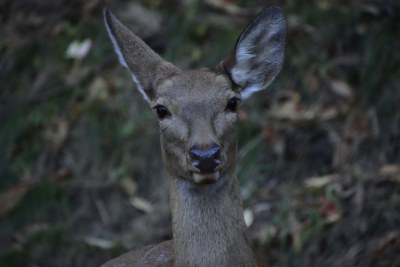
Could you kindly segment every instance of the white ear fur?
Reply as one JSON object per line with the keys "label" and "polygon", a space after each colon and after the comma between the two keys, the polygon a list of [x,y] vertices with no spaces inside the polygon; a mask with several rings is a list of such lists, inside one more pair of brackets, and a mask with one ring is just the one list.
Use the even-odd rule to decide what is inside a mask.
{"label": "white ear fur", "polygon": [[114,49],[120,63],[131,71],[131,76],[139,91],[147,102],[151,103],[150,98],[154,96],[154,90],[153,86],[155,81],[164,75],[178,71],[180,71],[170,63],[165,61],[156,53],[142,40],[138,37],[118,20],[106,7],[104,10],[104,21],[109,36],[113,44]]}
{"label": "white ear fur", "polygon": [[104,16],[104,24],[105,24],[108,35],[112,42],[114,50],[116,54],[121,65],[125,67],[126,68],[128,68],[128,66],[124,58],[120,48],[116,39],[106,19],[106,16]]}
{"label": "white ear fur", "polygon": [[[112,42],[114,50],[117,56],[119,61],[122,66],[129,69],[117,40],[106,19],[106,16],[104,16],[105,24],[108,35]],[[142,86],[139,81],[133,73],[131,73],[131,76],[139,91],[143,97],[147,102],[151,102],[150,101]]]}
{"label": "white ear fur", "polygon": [[233,81],[241,87],[241,94],[242,98],[246,98],[255,92],[265,89],[274,79],[279,72],[283,64],[286,27],[285,19],[280,8],[274,7],[265,10],[259,14],[257,18],[244,30],[237,43],[234,55],[234,63],[230,69],[230,74]]}
{"label": "white ear fur", "polygon": [[150,103],[150,100],[144,90],[142,86],[136,77],[132,72],[131,75],[131,76],[137,87],[137,88],[142,95],[145,100]]}

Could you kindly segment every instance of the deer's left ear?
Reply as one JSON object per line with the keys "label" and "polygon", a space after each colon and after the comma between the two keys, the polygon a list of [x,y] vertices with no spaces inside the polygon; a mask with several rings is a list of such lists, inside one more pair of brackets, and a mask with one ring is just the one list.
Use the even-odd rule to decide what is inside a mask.
{"label": "deer's left ear", "polygon": [[286,29],[286,23],[285,18],[281,9],[277,7],[273,7],[264,10],[250,23],[240,36],[233,52],[223,63],[225,69],[228,73],[235,84],[240,87],[241,97],[246,98],[255,92],[265,89],[274,79],[281,69],[284,61],[284,52]]}

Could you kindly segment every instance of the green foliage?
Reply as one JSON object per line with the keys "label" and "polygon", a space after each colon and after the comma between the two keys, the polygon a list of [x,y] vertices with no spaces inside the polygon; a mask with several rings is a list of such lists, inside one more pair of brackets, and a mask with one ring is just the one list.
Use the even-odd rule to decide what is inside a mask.
{"label": "green foliage", "polygon": [[28,253],[27,257],[31,260],[29,261],[39,263],[45,260],[44,259],[50,255],[55,255],[57,248],[65,242],[67,238],[67,234],[64,228],[56,227],[53,228],[44,230],[45,231],[39,231],[31,235],[26,245],[26,250]]}
{"label": "green foliage", "polygon": [[[316,210],[310,210],[306,211],[306,216],[308,220],[307,225],[307,227],[302,231],[300,239],[301,243],[299,248],[302,248],[308,244],[311,240],[316,238],[327,225],[325,221],[322,217],[320,212]],[[298,250],[297,253],[301,253],[301,250]]]}
{"label": "green foliage", "polygon": [[[62,220],[66,208],[62,193],[60,190],[59,185],[52,182],[43,182],[32,188],[10,213],[10,224],[14,229],[18,229],[26,224],[35,223],[50,219],[54,222]],[[51,214],[51,218],[47,217]]]}
{"label": "green foliage", "polygon": [[23,251],[15,250],[13,250],[0,255],[0,266],[3,267],[7,267],[11,266],[16,267],[21,267],[26,266],[27,263],[29,259],[27,259],[25,253],[21,252]]}

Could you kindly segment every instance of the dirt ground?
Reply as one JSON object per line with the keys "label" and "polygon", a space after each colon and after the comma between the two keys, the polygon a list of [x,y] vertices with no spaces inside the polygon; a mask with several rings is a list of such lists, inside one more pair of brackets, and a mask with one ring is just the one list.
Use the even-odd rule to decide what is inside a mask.
{"label": "dirt ground", "polygon": [[168,179],[162,165],[158,137],[157,119],[134,87],[129,74],[119,65],[103,25],[102,10],[105,5],[162,56],[184,69],[216,65],[232,49],[241,30],[263,7],[278,5],[284,9],[288,23],[285,66],[271,88],[252,97],[242,105],[239,114],[239,151],[237,171],[252,245],[263,266],[275,267],[349,266],[400,267],[400,5],[397,0],[362,1],[322,0],[251,1],[232,0],[178,1],[143,0],[139,1],[63,0],[0,0],[0,266],[42,267],[51,266],[96,266],[128,250],[172,238],[168,198]]}

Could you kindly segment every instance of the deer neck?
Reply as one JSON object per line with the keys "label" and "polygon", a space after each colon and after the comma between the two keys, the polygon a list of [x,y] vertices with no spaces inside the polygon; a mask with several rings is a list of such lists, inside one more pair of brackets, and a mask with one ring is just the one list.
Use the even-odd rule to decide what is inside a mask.
{"label": "deer neck", "polygon": [[245,267],[256,266],[254,257],[248,242],[247,229],[244,222],[241,201],[236,177],[232,174],[220,178],[215,184],[205,185],[196,185],[186,180],[178,178],[173,178],[171,184],[171,199],[174,241],[175,259],[175,267],[187,267],[196,266],[200,267],[219,266],[240,266]]}

